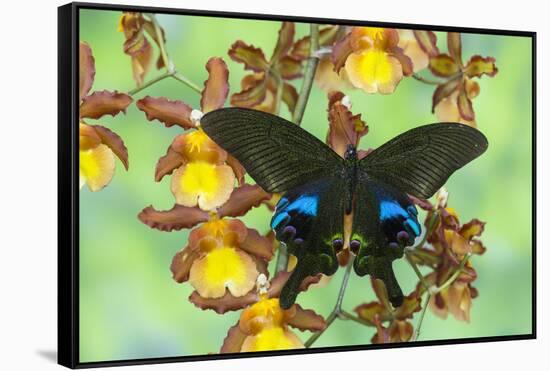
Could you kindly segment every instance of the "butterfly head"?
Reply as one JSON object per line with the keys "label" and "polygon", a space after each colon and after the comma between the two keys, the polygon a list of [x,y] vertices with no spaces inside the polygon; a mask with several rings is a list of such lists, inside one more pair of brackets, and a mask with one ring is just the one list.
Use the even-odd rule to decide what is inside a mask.
{"label": "butterfly head", "polygon": [[344,157],[347,160],[356,160],[357,158],[357,151],[355,147],[351,144],[348,144],[346,150]]}

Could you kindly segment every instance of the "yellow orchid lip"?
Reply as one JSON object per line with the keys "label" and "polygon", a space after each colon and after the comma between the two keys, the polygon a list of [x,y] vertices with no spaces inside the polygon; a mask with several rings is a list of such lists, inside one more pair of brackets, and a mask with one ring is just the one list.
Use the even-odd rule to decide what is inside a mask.
{"label": "yellow orchid lip", "polygon": [[403,77],[403,72],[402,67],[398,60],[394,57],[382,50],[374,49],[369,49],[359,53],[352,53],[348,58],[346,62],[345,67],[349,81],[356,87],[362,89],[368,93],[374,93],[379,92],[385,94],[392,93],[397,85]]}
{"label": "yellow orchid lip", "polygon": [[97,147],[86,150],[80,150],[79,160],[80,158],[80,188],[82,188],[84,184],[87,184],[90,190],[94,192],[98,191],[105,187],[111,180],[114,174],[115,168],[115,156],[112,150],[107,146],[103,144],[99,144]]}
{"label": "yellow orchid lip", "polygon": [[193,161],[177,169],[172,178],[171,188],[178,204],[189,207],[199,206],[203,210],[213,210],[220,206],[228,200],[233,190],[235,180],[235,176],[231,167],[224,165],[217,165],[202,161]]}
{"label": "yellow orchid lip", "polygon": [[218,298],[224,296],[227,289],[233,296],[238,297],[245,295],[254,288],[258,274],[259,274],[254,261],[249,255],[239,249],[229,246],[221,246],[213,249],[207,253],[201,258],[195,261],[190,271],[189,281],[201,296],[205,298]]}

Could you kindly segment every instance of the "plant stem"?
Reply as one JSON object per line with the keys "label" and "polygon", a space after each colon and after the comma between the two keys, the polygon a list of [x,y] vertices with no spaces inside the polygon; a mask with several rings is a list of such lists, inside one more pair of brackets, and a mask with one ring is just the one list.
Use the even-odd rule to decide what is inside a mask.
{"label": "plant stem", "polygon": [[422,284],[426,291],[430,292],[430,287],[426,281],[423,274],[420,271],[417,265],[412,259],[408,253],[405,254],[406,258],[406,259],[409,264],[413,269],[419,280]]}
{"label": "plant stem", "polygon": [[283,80],[280,74],[276,73],[272,76],[274,76],[277,84],[277,90],[275,99],[274,114],[279,115],[282,98],[283,92]]}
{"label": "plant stem", "polygon": [[416,73],[413,73],[412,76],[413,78],[426,84],[433,85],[439,85],[443,83],[445,82],[441,82],[433,80],[427,79],[423,77]]}
{"label": "plant stem", "polygon": [[348,312],[344,310],[341,310],[340,314],[340,318],[354,321],[362,325],[363,325],[371,327],[373,326],[368,322],[363,319]]}
{"label": "plant stem", "polygon": [[311,89],[319,60],[318,58],[314,56],[314,52],[319,48],[319,26],[316,24],[310,24],[310,55],[307,62],[304,74],[304,77],[301,89],[292,118],[294,123],[300,126],[305,110]]}
{"label": "plant stem", "polygon": [[150,19],[154,26],[160,52],[166,71],[166,72],[133,89],[128,92],[129,95],[134,95],[148,87],[168,77],[172,77],[176,80],[181,82],[200,94],[202,94],[202,89],[175,69],[173,62],[169,59],[164,42],[160,25],[154,14],[146,13],[147,17]]}
{"label": "plant stem", "polygon": [[145,89],[150,86],[172,75],[168,72],[166,72],[162,74],[135,88],[129,91],[128,90],[128,95],[134,95]]}
{"label": "plant stem", "polygon": [[471,253],[467,253],[463,258],[459,264],[459,265],[452,275],[440,286],[435,290],[435,293],[438,293],[445,289],[453,283],[458,277],[462,272],[463,269],[471,256]]}
{"label": "plant stem", "polygon": [[411,341],[417,341],[418,337],[420,336],[420,332],[426,312],[430,302],[432,294],[428,288],[426,292],[427,292],[425,302],[420,315],[419,320],[412,337],[411,336]]}
{"label": "plant stem", "polygon": [[416,341],[420,335],[420,331],[427,308],[431,299],[431,296],[438,293],[442,291],[452,284],[458,277],[471,256],[471,253],[469,253],[464,256],[459,265],[452,275],[439,287],[435,288],[426,287],[426,292],[427,292],[424,306],[421,313],[418,324],[412,337],[410,341]]}
{"label": "plant stem", "polygon": [[275,269],[275,273],[281,272],[286,270],[288,265],[288,250],[287,245],[281,242],[279,245],[278,249],[279,249],[277,257]]}
{"label": "plant stem", "polygon": [[333,309],[326,319],[326,325],[324,329],[313,334],[304,344],[306,348],[311,347],[315,342],[328,328],[332,324],[336,318],[343,316],[342,312],[342,304],[346,288],[348,284],[352,266],[353,266],[354,256],[349,259],[339,291],[336,303]]}
{"label": "plant stem", "polygon": [[181,82],[200,94],[202,94],[202,90],[201,88],[186,77],[177,71],[175,69],[172,75],[173,78]]}

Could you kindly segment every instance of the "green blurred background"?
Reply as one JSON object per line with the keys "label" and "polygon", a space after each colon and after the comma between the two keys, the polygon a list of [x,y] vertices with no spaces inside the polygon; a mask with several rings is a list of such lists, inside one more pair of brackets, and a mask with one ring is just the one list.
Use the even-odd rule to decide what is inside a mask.
{"label": "green blurred background", "polygon": [[[229,327],[237,322],[239,311],[220,315],[212,311],[202,311],[186,300],[193,288],[188,284],[178,284],[172,280],[169,265],[174,254],[186,244],[187,231],[167,233],[151,229],[139,222],[136,216],[143,207],[152,205],[161,210],[172,208],[174,201],[167,176],[161,183],[154,183],[154,167],[180,129],[175,127],[168,129],[158,122],[147,122],[144,114],[132,105],[125,116],[105,117],[97,121],[118,133],[129,148],[130,171],[126,173],[119,161],[111,185],[96,194],[84,188],[80,195],[80,362],[205,354],[218,351]],[[489,139],[489,150],[480,158],[451,177],[447,184],[450,205],[457,210],[464,223],[475,217],[487,222],[483,240],[488,249],[485,255],[471,259],[480,276],[475,284],[481,294],[473,303],[470,324],[457,321],[451,317],[444,321],[428,311],[422,330],[421,340],[524,334],[531,332],[532,221],[531,92],[531,39],[519,37],[463,34],[464,60],[475,54],[495,56],[499,72],[495,78],[484,77],[480,80],[481,92],[474,102],[479,127]],[[179,71],[201,86],[207,75],[204,66],[210,56],[222,56],[229,66],[231,93],[239,91],[244,68],[227,57],[227,49],[238,38],[261,48],[270,56],[281,22],[164,15],[158,15],[159,21],[166,31],[168,52]],[[362,141],[362,147],[375,147],[411,127],[436,121],[430,110],[433,87],[409,78],[403,80],[393,95],[368,95],[358,91],[345,91],[352,99],[354,113],[362,113],[371,131]],[[120,13],[112,11],[80,10],[80,40],[90,43],[96,62],[96,76],[92,91],[105,89],[127,91],[134,87],[129,57],[122,52],[124,37],[117,29]],[[336,321],[317,342],[316,346],[368,344],[374,330],[350,322]],[[308,291],[298,298],[302,306],[327,316],[334,304],[342,273],[341,269],[326,287]],[[326,94],[314,86],[302,127],[323,139],[327,129]],[[166,79],[138,94],[135,99],[148,95],[180,99],[198,109],[199,95],[175,80]],[[352,277],[343,305],[349,310],[373,298],[369,278]],[[265,207],[249,212],[243,221],[261,232],[267,231],[270,215]],[[406,294],[413,289],[417,279],[405,260],[395,262],[399,280]],[[309,26],[297,23],[297,37],[307,34]],[[439,46],[445,51],[445,38],[439,35]],[[152,69],[147,78],[155,77],[158,71]],[[311,334],[297,332],[303,340]],[[285,105],[281,114],[290,117]]]}

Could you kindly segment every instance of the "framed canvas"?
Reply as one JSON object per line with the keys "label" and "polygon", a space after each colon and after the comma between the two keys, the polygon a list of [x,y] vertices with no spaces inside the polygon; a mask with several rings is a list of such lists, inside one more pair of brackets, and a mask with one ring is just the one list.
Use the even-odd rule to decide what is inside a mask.
{"label": "framed canvas", "polygon": [[535,232],[536,36],[534,32],[388,23],[383,20],[347,20],[78,3],[59,7],[59,251],[58,363],[73,368],[311,353],[524,339],[536,337],[535,286]]}

